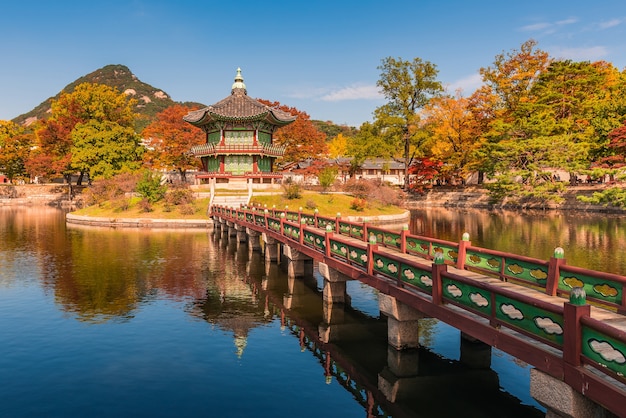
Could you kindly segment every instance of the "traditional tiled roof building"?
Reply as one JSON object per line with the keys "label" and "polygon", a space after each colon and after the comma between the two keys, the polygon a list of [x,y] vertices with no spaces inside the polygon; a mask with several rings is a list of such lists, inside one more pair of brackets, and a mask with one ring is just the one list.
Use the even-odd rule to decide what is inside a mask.
{"label": "traditional tiled roof building", "polygon": [[231,95],[212,105],[189,113],[184,117],[185,121],[202,129],[206,134],[206,143],[193,147],[190,152],[201,159],[204,171],[196,177],[203,179],[215,179],[222,184],[237,179],[251,179],[256,183],[272,182],[272,178],[278,178],[282,175],[273,172],[274,160],[284,154],[284,148],[273,144],[273,134],[276,129],[294,121],[297,117],[279,109],[270,107],[248,96],[239,67],[232,88]]}

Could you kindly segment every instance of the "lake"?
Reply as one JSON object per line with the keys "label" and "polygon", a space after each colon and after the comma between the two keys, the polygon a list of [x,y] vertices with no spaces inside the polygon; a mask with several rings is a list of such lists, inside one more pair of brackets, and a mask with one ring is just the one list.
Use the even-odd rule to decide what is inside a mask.
{"label": "lake", "polygon": [[[490,368],[471,368],[460,362],[459,331],[427,318],[420,325],[420,348],[402,354],[389,349],[386,340],[386,321],[378,312],[376,291],[355,281],[347,284],[351,302],[349,307],[325,307],[321,296],[322,280],[315,267],[312,279],[289,279],[283,268],[221,234],[206,230],[174,230],[114,229],[65,225],[63,210],[47,207],[0,207],[0,380],[5,383],[0,394],[0,417],[208,416],[339,417],[395,416],[456,417],[542,417],[546,411],[529,396],[529,366],[494,348]],[[468,231],[473,244],[548,259],[556,245],[564,247],[568,263],[591,268],[602,266],[621,275],[626,269],[618,250],[624,246],[624,218],[599,215],[510,214],[462,210],[429,209],[413,211],[411,231],[455,241]],[[405,390],[391,403],[378,387],[381,377],[388,377],[396,362],[410,365],[411,373],[399,379]],[[328,343],[319,340],[320,333],[330,330]]]}

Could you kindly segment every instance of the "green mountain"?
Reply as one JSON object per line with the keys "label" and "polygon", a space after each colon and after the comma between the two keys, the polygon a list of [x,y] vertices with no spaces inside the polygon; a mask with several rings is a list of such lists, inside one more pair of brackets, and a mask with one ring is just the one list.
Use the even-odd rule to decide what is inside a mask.
{"label": "green mountain", "polygon": [[55,96],[47,99],[32,110],[13,119],[14,122],[27,126],[39,120],[44,119],[49,115],[52,100],[57,100],[63,92],[71,92],[79,85],[85,82],[103,84],[113,87],[131,96],[137,100],[136,111],[139,115],[136,127],[138,133],[153,120],[157,114],[166,108],[175,104],[191,105],[205,107],[202,103],[183,102],[176,102],[164,91],[141,81],[125,65],[107,65],[74,81],[66,86]]}

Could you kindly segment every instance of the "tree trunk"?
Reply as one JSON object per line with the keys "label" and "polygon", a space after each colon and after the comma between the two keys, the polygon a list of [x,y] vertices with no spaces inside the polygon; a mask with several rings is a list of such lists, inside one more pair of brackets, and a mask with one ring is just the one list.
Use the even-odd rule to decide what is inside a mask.
{"label": "tree trunk", "polygon": [[410,159],[410,148],[409,135],[407,131],[404,135],[404,148],[405,166],[405,170],[404,189],[408,191],[410,183],[409,174],[409,167],[411,162]]}

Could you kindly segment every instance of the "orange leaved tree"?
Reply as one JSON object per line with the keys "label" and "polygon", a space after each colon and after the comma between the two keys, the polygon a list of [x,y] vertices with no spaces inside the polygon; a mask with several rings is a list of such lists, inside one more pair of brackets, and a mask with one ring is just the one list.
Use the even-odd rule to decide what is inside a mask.
{"label": "orange leaved tree", "polygon": [[184,182],[187,170],[200,168],[200,160],[189,153],[192,146],[201,144],[205,142],[205,135],[202,130],[184,121],[183,117],[192,109],[182,105],[175,105],[165,109],[157,115],[157,119],[151,123],[143,130],[142,135],[149,150],[144,155],[144,160],[150,167],[177,170]]}
{"label": "orange leaved tree", "polygon": [[296,162],[311,158],[316,159],[325,157],[328,151],[326,141],[326,134],[317,129],[311,120],[308,114],[295,108],[282,105],[278,102],[272,102],[261,99],[258,101],[270,107],[277,108],[298,117],[294,122],[278,129],[274,135],[274,142],[278,145],[283,145],[286,147],[285,152],[282,158],[282,162]]}

